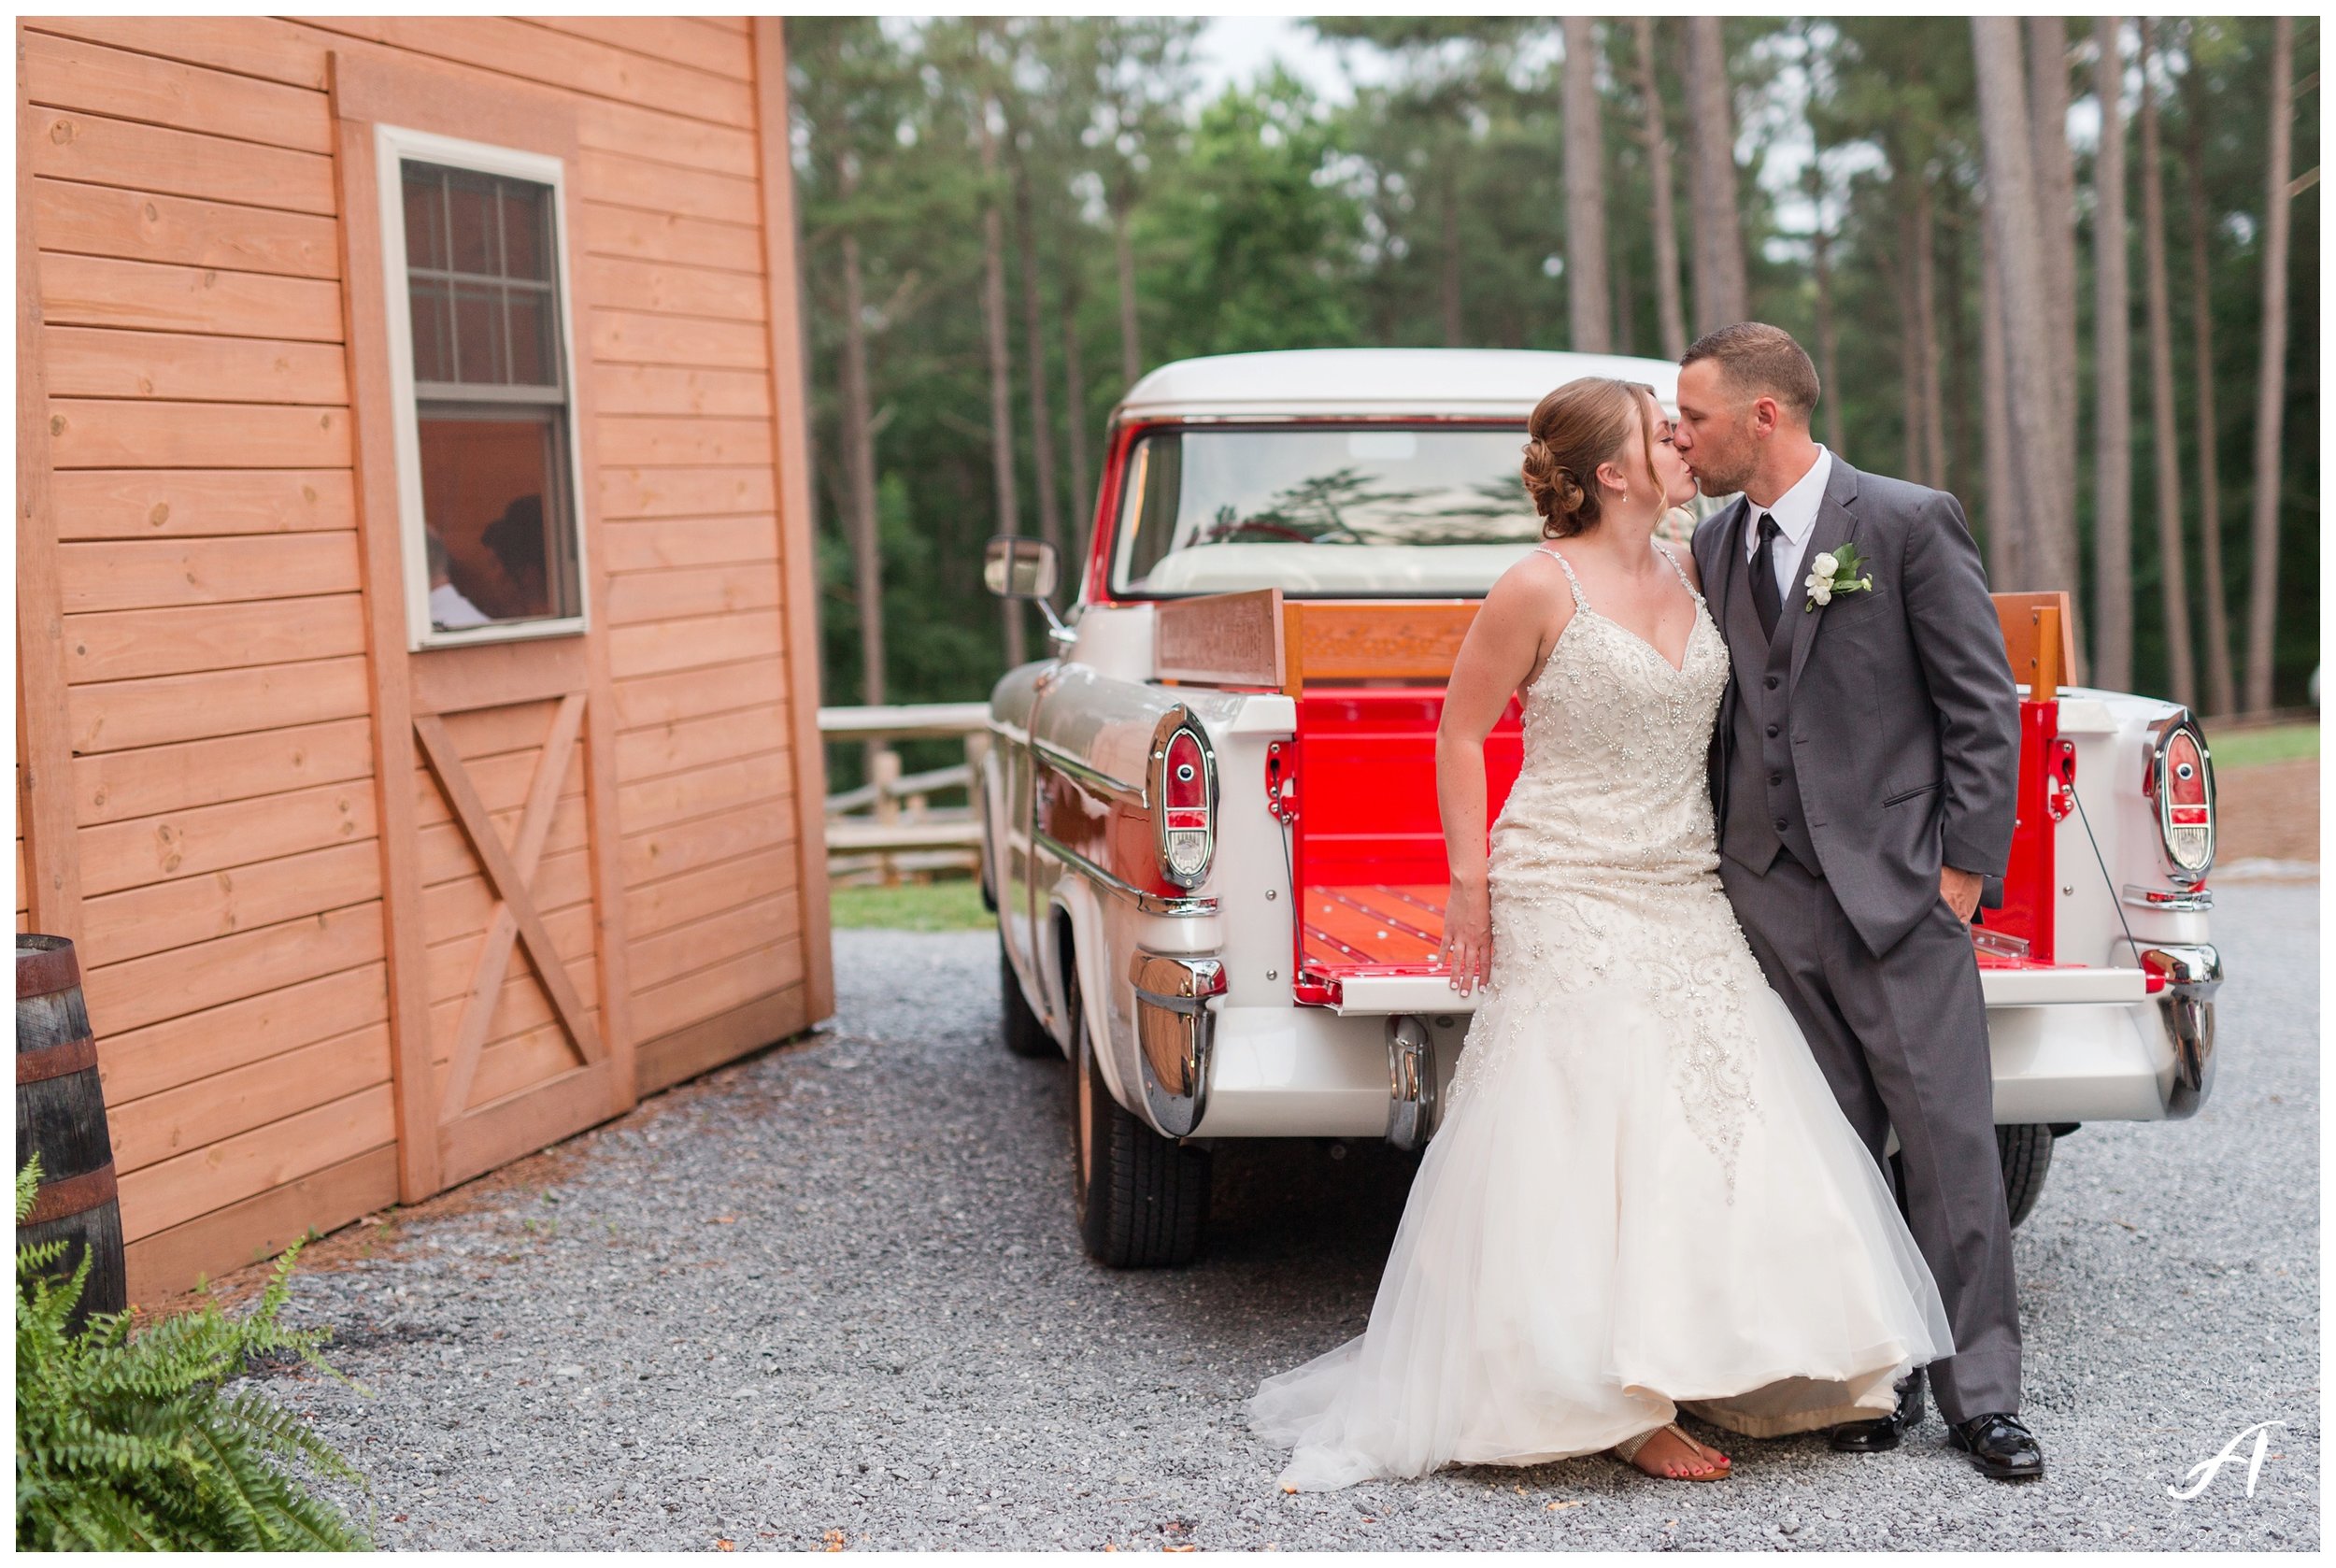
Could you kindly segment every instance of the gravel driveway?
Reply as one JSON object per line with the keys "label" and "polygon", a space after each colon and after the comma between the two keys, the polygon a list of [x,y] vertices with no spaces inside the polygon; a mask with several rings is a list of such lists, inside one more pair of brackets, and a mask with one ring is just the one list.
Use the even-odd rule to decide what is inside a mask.
{"label": "gravel driveway", "polygon": [[[408,1212],[372,1256],[321,1262],[298,1280],[292,1317],[335,1328],[334,1358],[371,1396],[286,1368],[262,1380],[367,1472],[377,1542],[418,1548],[988,1548],[2115,1547],[2314,1548],[2318,1545],[2317,886],[2228,886],[2215,928],[2235,979],[2223,991],[2221,1079],[2206,1110],[2186,1125],[2094,1124],[2061,1141],[2042,1205],[2017,1234],[2030,1422],[2046,1447],[2053,1477],[2026,1489],[1986,1482],[1943,1446],[1935,1412],[1895,1455],[1838,1457],[1819,1438],[1731,1443],[1738,1473],[1722,1485],[1654,1484],[1599,1456],[1522,1471],[1481,1466],[1329,1494],[1285,1496],[1273,1484],[1281,1458],[1250,1437],[1237,1405],[1258,1381],[1360,1331],[1399,1214],[1409,1164],[1377,1147],[1220,1145],[1209,1253],[1188,1271],[1111,1274],[1083,1258],[1070,1225],[1066,1070],[1009,1057],[997,1042],[992,937],[839,932],[837,1026],[685,1087],[475,1191]],[[2241,1462],[2187,1504],[2166,1490],[2249,1423],[2281,1420],[2251,1501]]]}

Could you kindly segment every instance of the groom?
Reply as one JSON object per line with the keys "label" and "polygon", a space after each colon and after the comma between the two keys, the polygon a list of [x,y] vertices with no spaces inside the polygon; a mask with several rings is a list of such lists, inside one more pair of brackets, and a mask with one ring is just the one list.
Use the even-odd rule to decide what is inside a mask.
{"label": "groom", "polygon": [[[1724,886],[1758,960],[1799,1021],[1847,1119],[1879,1162],[1895,1129],[1900,1201],[1947,1310],[1956,1353],[1928,1369],[1952,1442],[1991,1478],[2041,1477],[2042,1448],[2018,1420],[2020,1340],[2007,1208],[1994,1129],[1989,1048],[1981,987],[1967,925],[1987,884],[2003,874],[2014,826],[2018,703],[1979,554],[1952,495],[1856,470],[1810,437],[1819,382],[1806,352],[1781,328],[1747,321],[1703,335],[1681,360],[1676,444],[1706,495],[1743,494],[1698,528],[1691,546],[1734,669],[1714,736],[1713,778]],[[1891,1449],[1920,1415],[1923,1374],[1909,1377],[1893,1416],[1836,1428],[1832,1446],[1846,1452]]]}

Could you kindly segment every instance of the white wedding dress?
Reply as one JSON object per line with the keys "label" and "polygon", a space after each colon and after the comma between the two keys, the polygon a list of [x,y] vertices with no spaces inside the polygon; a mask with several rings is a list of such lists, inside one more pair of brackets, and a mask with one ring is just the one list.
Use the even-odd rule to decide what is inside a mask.
{"label": "white wedding dress", "polygon": [[1841,1113],[1794,1020],[1748,950],[1720,884],[1704,763],[1730,656],[1700,596],[1682,667],[1590,606],[1563,555],[1551,549],[1572,583],[1575,610],[1525,698],[1523,769],[1490,834],[1491,979],[1469,1030],[1441,1122],[1417,1172],[1365,1333],[1261,1385],[1246,1407],[1259,1435],[1294,1451],[1279,1481],[1291,1490],[1332,1490],[1372,1477],[1421,1475],[1449,1462],[1527,1465],[1597,1451],[1689,1412],[1752,1437],[1777,1435],[1887,1413],[1898,1376],[1953,1351],[1936,1289],[1875,1164]]}

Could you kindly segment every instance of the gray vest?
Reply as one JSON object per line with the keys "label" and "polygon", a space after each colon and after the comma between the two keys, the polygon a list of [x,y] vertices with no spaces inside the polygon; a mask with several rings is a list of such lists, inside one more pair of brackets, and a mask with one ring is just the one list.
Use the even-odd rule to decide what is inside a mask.
{"label": "gray vest", "polygon": [[[1722,851],[1764,875],[1782,848],[1812,873],[1818,870],[1818,859],[1808,833],[1795,767],[1791,740],[1789,673],[1796,616],[1802,613],[1801,592],[1786,594],[1773,643],[1763,634],[1752,598],[1750,564],[1742,543],[1757,527],[1758,510],[1748,510],[1727,569],[1732,573],[1725,633],[1738,677],[1738,699],[1733,706],[1731,772],[1726,783],[1726,818],[1720,828]],[[1759,569],[1771,569],[1763,555]]]}

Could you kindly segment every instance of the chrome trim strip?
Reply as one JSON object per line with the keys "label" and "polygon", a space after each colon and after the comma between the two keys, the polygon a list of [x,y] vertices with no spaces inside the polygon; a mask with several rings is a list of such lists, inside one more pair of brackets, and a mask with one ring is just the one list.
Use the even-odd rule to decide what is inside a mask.
{"label": "chrome trim strip", "polygon": [[1973,925],[1968,928],[1975,949],[2016,960],[2026,960],[2032,948],[2029,939],[1993,930],[1983,925]]}
{"label": "chrome trim strip", "polygon": [[1027,742],[1032,750],[1048,763],[1082,782],[1127,799],[1141,808],[1147,805],[1144,791],[1105,773],[1046,740],[1033,737]]}
{"label": "chrome trim strip", "polygon": [[1161,895],[1140,890],[1041,831],[1033,830],[1033,840],[1065,864],[1104,889],[1133,903],[1144,913],[1174,918],[1214,917],[1218,911],[1218,901],[1213,897],[1188,897]]}
{"label": "chrome trim strip", "polygon": [[2164,889],[2128,884],[2123,888],[2122,902],[2130,906],[2153,911],[2181,913],[2201,913],[2212,910],[2215,905],[2215,895],[2211,889]]}

